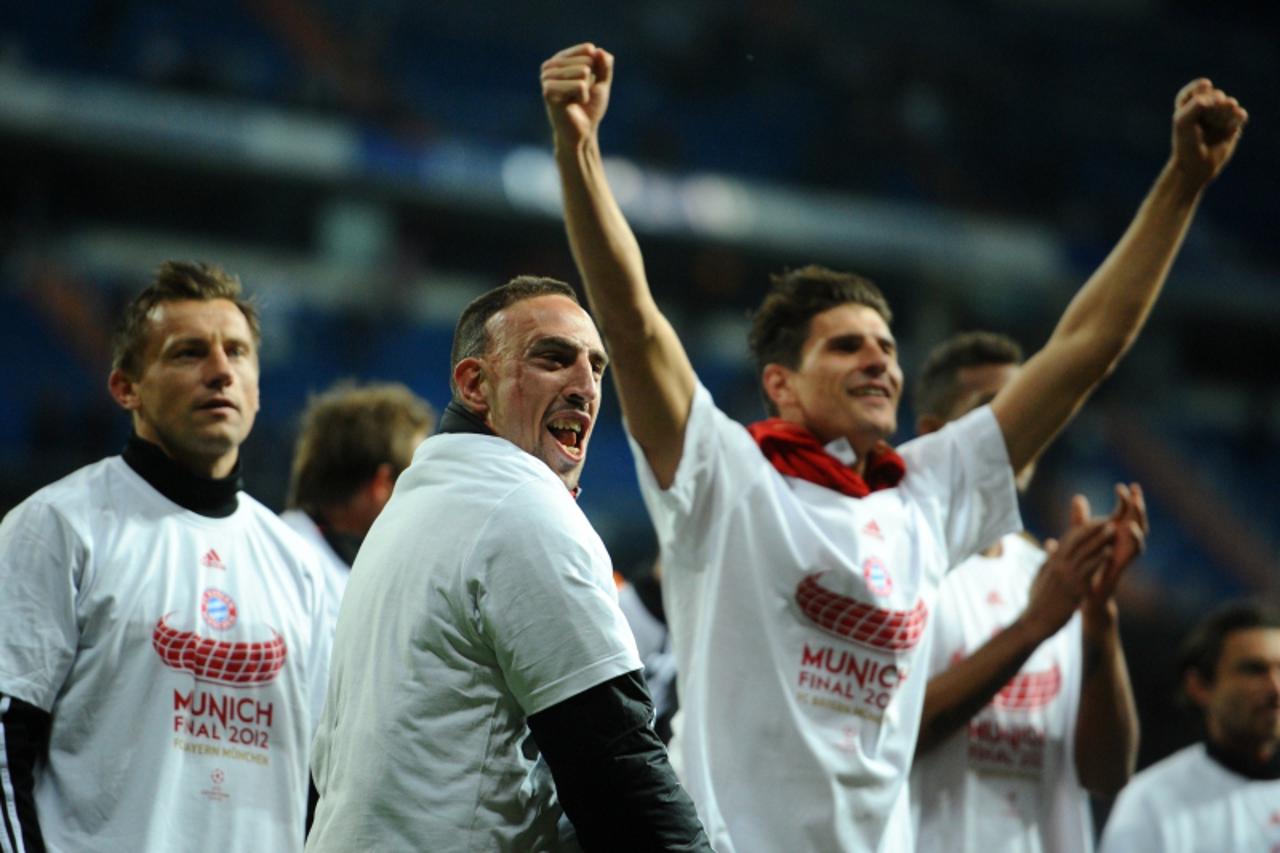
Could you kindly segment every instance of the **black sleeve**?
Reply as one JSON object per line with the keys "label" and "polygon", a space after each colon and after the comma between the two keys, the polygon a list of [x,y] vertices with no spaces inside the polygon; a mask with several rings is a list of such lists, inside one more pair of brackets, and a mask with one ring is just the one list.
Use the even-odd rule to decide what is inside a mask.
{"label": "black sleeve", "polygon": [[528,718],[528,725],[551,771],[564,812],[574,826],[580,844],[585,851],[708,851],[712,850],[691,801],[675,777],[663,745],[650,726],[653,713],[652,702],[638,670],[604,682]]}
{"label": "black sleeve", "polygon": [[318,789],[316,787],[313,774],[308,773],[308,791],[305,818],[304,819],[304,838],[309,837],[310,832],[314,823],[316,809],[318,805],[319,797]]}
{"label": "black sleeve", "polygon": [[0,811],[9,850],[24,850],[28,853],[42,853],[46,850],[37,820],[34,799],[35,767],[47,758],[52,716],[34,705],[4,694],[0,694],[0,746],[4,751],[3,761],[0,765]]}

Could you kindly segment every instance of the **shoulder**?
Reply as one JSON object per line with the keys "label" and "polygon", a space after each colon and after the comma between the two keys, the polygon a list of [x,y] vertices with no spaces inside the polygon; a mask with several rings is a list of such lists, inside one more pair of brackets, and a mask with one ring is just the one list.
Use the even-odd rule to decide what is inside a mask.
{"label": "shoulder", "polygon": [[519,547],[522,537],[552,537],[567,531],[579,534],[591,528],[568,489],[545,463],[501,437],[471,434],[448,434],[431,437],[421,445],[410,468],[402,474],[388,510],[403,523],[423,511],[436,512],[447,506],[457,522],[451,533],[475,528],[478,536]]}
{"label": "shoulder", "polygon": [[908,476],[920,471],[919,465],[911,463],[918,461],[927,464],[934,464],[946,457],[961,458],[962,450],[967,456],[976,453],[985,460],[993,457],[1008,466],[1008,458],[1000,428],[989,405],[980,407],[936,431],[911,439],[899,447],[898,451],[908,462]]}
{"label": "shoulder", "polygon": [[232,518],[266,542],[274,546],[285,561],[302,563],[310,567],[319,567],[322,563],[314,542],[251,495],[243,491],[238,493],[239,506]]}
{"label": "shoulder", "polygon": [[[508,491],[530,481],[559,483],[558,479],[544,463],[506,439],[496,436],[462,433],[431,436],[420,445],[409,468],[401,476],[404,491],[435,486],[451,491],[460,499],[498,500]],[[397,491],[402,490],[398,480]]]}
{"label": "shoulder", "polygon": [[1162,759],[1136,774],[1122,792],[1121,797],[1130,801],[1140,803],[1155,799],[1167,799],[1172,796],[1176,799],[1175,792],[1182,789],[1194,790],[1206,782],[1206,771],[1211,769],[1209,759],[1201,742],[1186,747]]}
{"label": "shoulder", "polygon": [[1003,550],[1001,562],[1008,566],[1010,570],[1020,570],[1035,573],[1044,561],[1047,555],[1043,548],[1035,538],[1024,532],[1005,535],[1000,539]]}
{"label": "shoulder", "polygon": [[81,468],[39,489],[12,509],[4,518],[6,528],[62,527],[76,530],[85,536],[91,519],[101,514],[114,515],[123,509],[116,493],[116,484],[132,476],[136,477],[119,457],[110,457]]}

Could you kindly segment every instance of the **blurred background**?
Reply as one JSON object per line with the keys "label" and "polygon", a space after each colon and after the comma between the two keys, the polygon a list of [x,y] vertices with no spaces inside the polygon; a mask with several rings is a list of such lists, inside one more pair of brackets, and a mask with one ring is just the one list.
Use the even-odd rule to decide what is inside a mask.
{"label": "blurred background", "polygon": [[[820,0],[450,3],[415,0],[63,0],[47,3],[0,4],[0,357],[9,370],[0,415],[0,512],[42,485],[122,447],[129,425],[106,394],[109,332],[119,309],[165,258],[212,260],[239,274],[264,311],[263,409],[245,452],[248,491],[278,510],[283,504],[295,421],[308,396],[341,378],[401,380],[443,408],[452,324],[469,298],[522,272],[578,280],[565,241],[538,82],[539,63],[565,45],[591,39],[618,56],[616,85],[603,136],[613,182],[644,247],[651,283],[720,405],[745,422],[762,415],[745,352],[745,327],[771,272],[813,261],[863,272],[891,298],[908,382],[930,346],[957,330],[986,328],[1015,335],[1030,352],[1041,346],[1067,301],[1118,238],[1168,154],[1172,96],[1188,80],[1205,75],[1240,99],[1252,117],[1235,160],[1208,194],[1160,304],[1138,346],[1047,456],[1026,501],[1027,526],[1042,538],[1062,530],[1069,494],[1083,492],[1106,511],[1117,479],[1146,485],[1153,529],[1148,553],[1124,581],[1124,632],[1144,723],[1144,765],[1195,735],[1194,720],[1174,713],[1173,649],[1188,625],[1216,600],[1252,593],[1275,597],[1280,558],[1280,347],[1280,181],[1280,5],[1262,0],[917,0],[911,3]],[[582,504],[626,575],[648,572],[656,551],[610,389],[588,462]],[[910,439],[915,415],[904,405],[898,440]]]}

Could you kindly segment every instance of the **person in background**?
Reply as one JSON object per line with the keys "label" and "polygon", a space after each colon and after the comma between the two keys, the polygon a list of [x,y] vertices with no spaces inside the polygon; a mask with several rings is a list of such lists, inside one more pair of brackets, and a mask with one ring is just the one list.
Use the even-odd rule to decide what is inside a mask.
{"label": "person in background", "polygon": [[1138,773],[1120,794],[1103,830],[1101,853],[1253,853],[1280,850],[1280,614],[1272,604],[1246,601],[1226,604],[1211,612],[1195,627],[1184,644],[1180,661],[1186,695],[1204,716],[1205,740],[1180,750]]}
{"label": "person in background", "polygon": [[391,495],[398,475],[409,466],[415,449],[434,427],[434,414],[429,404],[399,382],[363,385],[341,383],[309,401],[295,445],[286,511],[280,515],[283,521],[314,544],[327,559],[325,577],[332,624],[336,624],[337,612],[358,547]]}
{"label": "person in background", "polygon": [[121,455],[96,462],[34,493],[0,522],[0,799],[0,850],[241,851],[302,850],[311,740],[324,693],[331,636],[319,555],[272,512],[242,491],[240,452],[259,410],[259,320],[236,278],[214,265],[170,261],[129,305],[116,335],[108,389],[132,419],[133,431]]}
{"label": "person in background", "polygon": [[[1114,795],[1130,777],[1137,759],[1138,720],[1119,635],[1115,588],[1126,567],[1144,550],[1148,526],[1141,487],[1117,485],[1117,505],[1110,519],[1117,533],[1106,564],[1090,574],[1090,563],[1070,559],[1076,530],[1089,516],[1088,503],[1078,495],[1072,503],[1072,534],[1043,548],[1024,535],[1008,535],[951,570],[943,581],[933,613],[933,643],[925,666],[928,680],[909,790],[918,851],[989,853],[1092,852],[1095,841],[1088,794]],[[989,332],[967,332],[952,337],[930,352],[914,388],[918,433],[927,434],[989,402],[1021,370],[1022,349],[1010,338]],[[1019,474],[1019,489],[1026,489],[1033,471],[1030,465]]]}

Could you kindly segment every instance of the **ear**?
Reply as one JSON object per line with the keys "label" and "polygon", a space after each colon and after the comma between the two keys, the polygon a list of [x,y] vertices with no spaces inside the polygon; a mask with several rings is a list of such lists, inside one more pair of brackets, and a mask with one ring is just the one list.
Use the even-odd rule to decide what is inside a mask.
{"label": "ear", "polygon": [[1209,706],[1211,692],[1210,685],[1206,683],[1198,672],[1194,669],[1188,669],[1184,677],[1184,689],[1191,700],[1199,707],[1203,709]]}
{"label": "ear", "polygon": [[796,399],[794,392],[790,385],[791,369],[776,363],[770,363],[765,366],[761,375],[761,382],[764,393],[778,411],[795,405]]}
{"label": "ear", "polygon": [[391,463],[381,463],[366,486],[377,505],[381,507],[389,500],[395,483],[395,476]]}
{"label": "ear", "polygon": [[115,369],[110,374],[108,380],[108,388],[111,395],[120,406],[127,411],[134,412],[140,408],[141,402],[136,382],[128,377],[121,369]]}
{"label": "ear", "polygon": [[462,402],[471,410],[481,415],[487,415],[489,409],[485,367],[483,361],[475,356],[460,360],[454,368],[453,378]]}
{"label": "ear", "polygon": [[916,427],[916,431],[917,435],[922,435],[938,431],[945,425],[945,420],[934,415],[923,415],[917,418]]}

